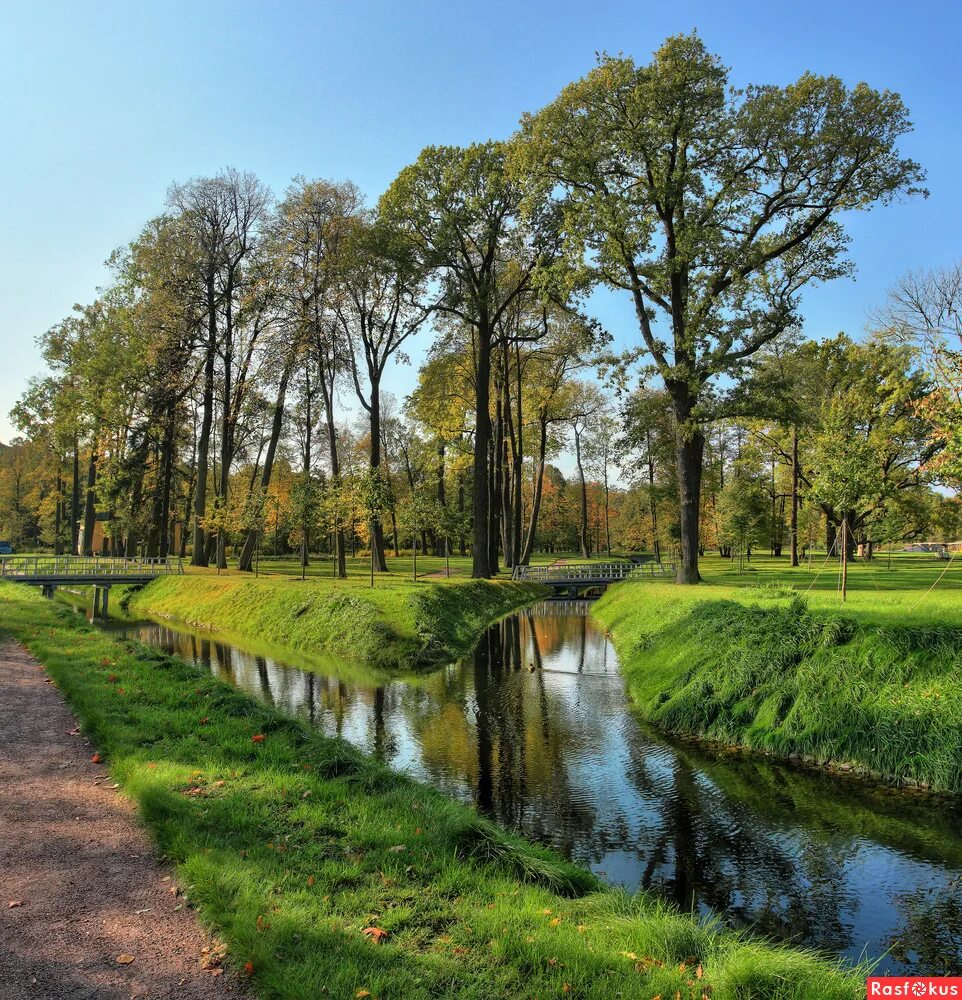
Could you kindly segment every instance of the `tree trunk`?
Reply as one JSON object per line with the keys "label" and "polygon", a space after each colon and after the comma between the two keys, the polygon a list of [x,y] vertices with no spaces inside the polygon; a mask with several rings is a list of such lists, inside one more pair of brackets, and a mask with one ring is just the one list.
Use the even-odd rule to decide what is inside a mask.
{"label": "tree trunk", "polygon": [[483,315],[478,326],[478,352],[475,388],[475,434],[473,458],[472,509],[473,514],[472,553],[472,577],[477,578],[491,577],[491,566],[489,556],[489,520],[488,457],[491,434],[490,414],[491,332],[487,317]]}
{"label": "tree trunk", "polygon": [[54,541],[55,555],[61,555],[63,552],[63,545],[61,535],[61,530],[63,499],[62,456],[58,454],[57,461],[58,463],[57,468],[56,491],[57,498],[55,510],[55,522]]}
{"label": "tree trunk", "polygon": [[466,555],[466,540],[464,528],[465,495],[464,480],[463,472],[459,472],[457,480],[458,486],[458,499],[459,521],[460,528],[459,533],[459,553],[462,557]]}
{"label": "tree trunk", "polygon": [[520,559],[522,543],[522,519],[523,515],[522,488],[524,445],[522,393],[522,373],[520,359],[520,346],[516,346],[516,364],[517,378],[515,392],[515,405],[516,411],[512,441],[514,446],[512,457],[513,469],[512,477],[513,489],[512,504],[513,502],[512,565],[517,565]]}
{"label": "tree trunk", "polygon": [[[271,432],[260,480],[261,495],[258,504],[257,516],[260,517],[271,480],[274,461],[283,423],[286,394],[292,367],[292,363],[284,367],[279,385],[273,413]],[[248,530],[240,553],[238,569],[245,572],[250,572],[259,529],[259,524]]]}
{"label": "tree trunk", "polygon": [[651,435],[649,427],[646,431],[648,473],[649,477],[649,501],[653,543],[653,552],[656,564],[661,564],[661,553],[658,527],[657,508],[655,489],[655,469],[651,446]]}
{"label": "tree trunk", "polygon": [[533,484],[532,508],[526,537],[519,561],[519,565],[529,565],[534,546],[542,497],[546,455],[547,435],[547,416],[542,412],[539,421],[539,438],[538,461]]}
{"label": "tree trunk", "polygon": [[[437,447],[436,486],[436,496],[440,509],[446,507],[445,479],[445,469],[446,447],[444,440],[439,439]],[[435,541],[435,556],[442,557],[445,553],[446,536],[438,530]]]}
{"label": "tree trunk", "polygon": [[494,429],[491,456],[491,478],[489,486],[489,568],[492,575],[499,573],[499,561],[502,495],[502,486],[504,471],[504,441],[503,396],[499,386],[495,407],[496,421]]}
{"label": "tree trunk", "polygon": [[701,481],[703,468],[704,436],[700,429],[689,424],[694,404],[687,386],[675,384],[671,388],[676,420],[676,451],[680,512],[680,558],[675,581],[682,584],[695,584],[701,581],[698,566],[698,537]]}
{"label": "tree trunk", "polygon": [[73,441],[72,483],[71,500],[71,552],[76,555],[82,554],[78,550],[80,521],[80,482],[79,459],[79,443],[76,434]]}
{"label": "tree trunk", "polygon": [[843,518],[841,527],[842,539],[842,600],[844,603],[847,599],[847,585],[849,538],[848,523],[847,518]]}
{"label": "tree trunk", "polygon": [[799,563],[798,544],[799,480],[798,427],[793,425],[792,434],[791,500],[790,527],[790,563],[792,567],[797,567]]}
{"label": "tree trunk", "polygon": [[89,458],[85,501],[83,531],[83,556],[89,556],[93,555],[93,536],[96,517],[95,496],[95,489],[98,457],[97,453],[99,428],[95,430],[94,439]]}
{"label": "tree trunk", "polygon": [[590,558],[590,541],[588,527],[588,512],[587,489],[581,454],[581,431],[575,426],[575,446],[576,464],[579,478],[580,490],[580,520],[579,541],[582,558],[586,559]]}
{"label": "tree trunk", "polygon": [[[380,476],[381,452],[381,426],[379,376],[371,369],[369,376],[371,385],[370,398],[370,466],[372,471]],[[387,572],[383,526],[379,516],[372,516],[369,524],[370,540],[374,567],[377,572]]]}
{"label": "tree trunk", "polygon": [[206,539],[203,521],[206,515],[208,462],[213,413],[214,373],[216,338],[216,311],[210,306],[211,313],[206,351],[202,405],[202,420],[198,439],[194,499],[193,547],[191,563],[196,566],[208,566]]}

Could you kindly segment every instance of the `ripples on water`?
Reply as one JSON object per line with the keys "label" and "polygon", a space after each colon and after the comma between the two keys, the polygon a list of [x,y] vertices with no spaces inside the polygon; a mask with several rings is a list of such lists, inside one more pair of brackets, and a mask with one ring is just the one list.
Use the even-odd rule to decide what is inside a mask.
{"label": "ripples on water", "polygon": [[255,697],[305,719],[326,734],[344,738],[532,838],[546,842],[618,885],[654,890],[685,909],[856,959],[882,956],[882,970],[962,974],[962,812],[893,792],[797,771],[752,758],[713,755],[664,740],[643,726],[629,709],[611,642],[589,619],[584,602],[546,602],[491,627],[470,657],[432,674],[400,677],[345,663],[302,664],[247,652],[231,644],[154,623],[126,624],[121,632],[201,665]]}

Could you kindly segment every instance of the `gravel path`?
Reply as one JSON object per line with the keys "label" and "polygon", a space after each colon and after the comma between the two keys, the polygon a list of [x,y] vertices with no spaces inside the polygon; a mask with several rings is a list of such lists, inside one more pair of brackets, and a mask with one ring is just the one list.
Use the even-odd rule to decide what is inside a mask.
{"label": "gravel path", "polygon": [[217,953],[155,854],[130,802],[114,789],[103,766],[90,762],[96,750],[77,732],[78,722],[35,659],[19,645],[0,642],[0,996],[5,1000],[56,998],[111,1000],[176,998],[183,1000],[249,996],[247,986],[217,967]]}

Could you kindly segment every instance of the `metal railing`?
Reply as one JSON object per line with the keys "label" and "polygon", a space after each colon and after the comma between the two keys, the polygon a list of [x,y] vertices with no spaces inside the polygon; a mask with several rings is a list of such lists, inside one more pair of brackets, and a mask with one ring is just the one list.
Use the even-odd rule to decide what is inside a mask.
{"label": "metal railing", "polygon": [[78,578],[151,577],[184,573],[182,560],[165,557],[88,557],[66,556],[0,556],[0,579],[22,580],[27,579],[60,579],[69,580]]}
{"label": "metal railing", "polygon": [[549,565],[519,566],[514,568],[512,579],[547,583],[614,582],[645,577],[674,576],[675,570],[674,564],[650,562],[639,564],[624,562],[586,563],[573,563]]}

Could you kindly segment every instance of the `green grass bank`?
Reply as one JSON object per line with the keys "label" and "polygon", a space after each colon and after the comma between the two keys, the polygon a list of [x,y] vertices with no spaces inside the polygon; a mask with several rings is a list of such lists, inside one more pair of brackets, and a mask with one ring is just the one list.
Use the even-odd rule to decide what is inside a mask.
{"label": "green grass bank", "polygon": [[962,592],[958,567],[941,576],[944,568],[933,561],[902,559],[888,572],[881,566],[855,568],[849,602],[841,605],[832,573],[818,577],[803,568],[789,572],[770,561],[756,566],[755,573],[735,583],[730,569],[709,560],[705,584],[690,588],[658,583],[628,583],[612,588],[592,609],[613,638],[632,698],[647,721],[671,733],[699,738],[947,793],[962,793]]}
{"label": "green grass bank", "polygon": [[341,581],[315,576],[303,581],[289,577],[204,572],[159,578],[131,595],[127,604],[129,612],[173,619],[193,627],[276,644],[295,651],[352,658],[380,667],[416,668],[438,664],[469,651],[487,625],[511,611],[537,600],[547,592],[540,585],[464,579],[418,581],[395,574],[378,576],[374,589],[360,574]]}
{"label": "green grass bank", "polygon": [[0,631],[29,647],[71,704],[123,791],[135,801],[162,854],[175,864],[188,900],[227,946],[227,963],[249,975],[260,998],[478,998],[623,997],[737,1000],[851,1000],[864,995],[864,977],[802,951],[751,940],[671,911],[654,899],[601,888],[591,875],[498,829],[465,808],[389,770],[341,742],[328,739],[177,660],[138,645],[115,641],[66,607],[25,588],[0,584]]}

